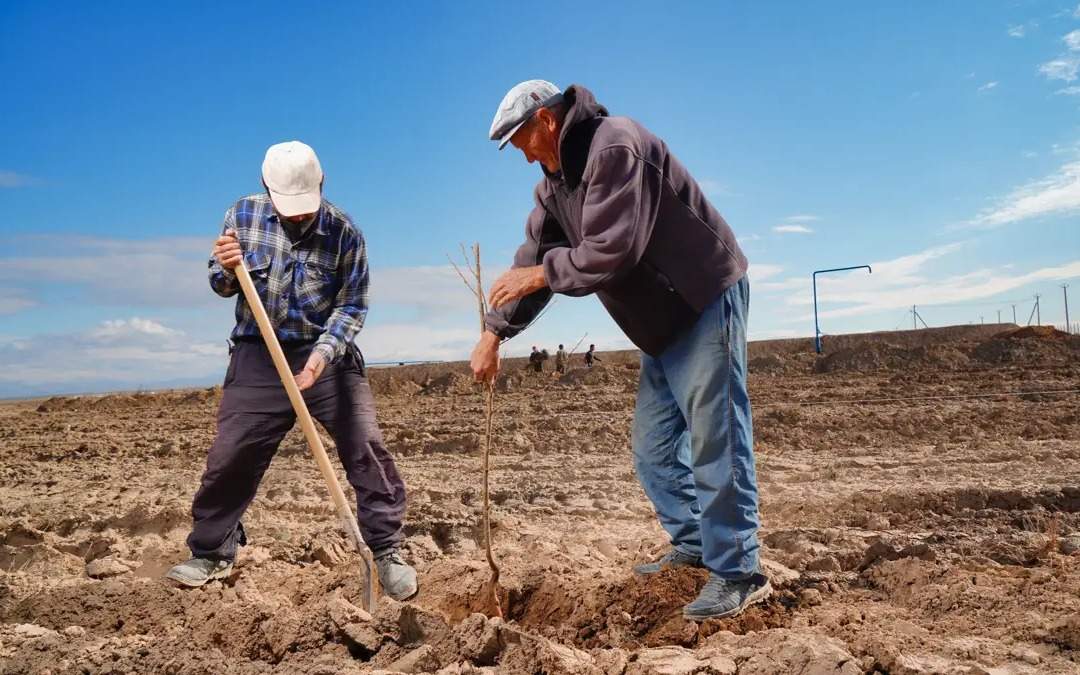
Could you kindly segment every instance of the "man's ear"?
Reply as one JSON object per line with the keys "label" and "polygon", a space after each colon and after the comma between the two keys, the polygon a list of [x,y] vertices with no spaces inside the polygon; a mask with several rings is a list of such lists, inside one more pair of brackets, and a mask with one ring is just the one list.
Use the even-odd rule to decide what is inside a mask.
{"label": "man's ear", "polygon": [[549,132],[554,133],[557,131],[558,121],[556,117],[549,108],[541,108],[537,111],[536,115],[544,126]]}

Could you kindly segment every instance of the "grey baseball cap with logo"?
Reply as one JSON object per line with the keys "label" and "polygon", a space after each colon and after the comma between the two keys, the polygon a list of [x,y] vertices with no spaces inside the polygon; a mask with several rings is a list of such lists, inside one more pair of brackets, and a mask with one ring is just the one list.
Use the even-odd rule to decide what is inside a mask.
{"label": "grey baseball cap with logo", "polygon": [[536,113],[540,108],[555,105],[563,100],[563,94],[557,86],[545,80],[529,80],[517,84],[504,96],[494,117],[489,134],[491,140],[498,141],[500,150],[507,144],[516,131]]}

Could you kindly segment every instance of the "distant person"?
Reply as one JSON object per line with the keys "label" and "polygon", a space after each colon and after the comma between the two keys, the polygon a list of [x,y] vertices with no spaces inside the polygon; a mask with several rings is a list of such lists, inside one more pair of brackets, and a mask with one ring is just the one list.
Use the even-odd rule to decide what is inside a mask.
{"label": "distant person", "polygon": [[587,368],[592,368],[595,362],[601,362],[602,360],[595,353],[595,345],[591,344],[588,350],[584,355],[584,360]]}
{"label": "distant person", "polygon": [[231,355],[217,418],[217,435],[208,454],[206,468],[192,505],[193,529],[186,541],[193,558],[170,569],[167,578],[193,588],[230,575],[239,546],[246,544],[242,517],[283,438],[295,423],[295,415],[251,310],[242,294],[235,269],[244,259],[310,411],[333,438],[348,480],[356,492],[359,526],[365,542],[372,551],[384,592],[401,601],[417,593],[416,571],[399,556],[406,501],[405,487],[377,425],[374,402],[361,355],[353,342],[367,313],[368,267],[364,238],[348,216],[322,196],[323,172],[312,148],[295,141],[269,147],[261,170],[265,192],[244,197],[226,212],[222,234],[215,242],[209,265],[209,285],[221,297],[237,296]]}
{"label": "distant person", "polygon": [[555,359],[555,373],[561,374],[565,372],[566,365],[568,357],[563,344],[559,344]]}
{"label": "distant person", "polygon": [[548,81],[530,80],[514,86],[500,102],[489,133],[501,148],[511,142],[530,163],[539,161],[543,173],[534,191],[535,206],[526,220],[526,241],[517,249],[512,268],[492,284],[485,332],[472,353],[471,363],[475,378],[489,382],[499,371],[498,345],[526,328],[556,292],[579,297],[595,293],[627,336],[643,351],[632,441],[638,477],[672,543],[672,549],[657,561],[635,568],[639,574],[653,574],[668,566],[707,567],[711,576],[696,599],[683,608],[684,617],[697,620],[734,615],[769,596],[771,588],[759,565],[759,519],[750,404],[746,383],[746,327],[749,297],[747,262],[730,227],[707,199],[700,186],[662,140],[631,118],[610,115],[587,88],[573,84],[564,92]]}
{"label": "distant person", "polygon": [[529,357],[529,365],[534,372],[539,373],[543,373],[543,364],[549,357],[547,350],[538,350],[537,346],[532,346],[532,351]]}

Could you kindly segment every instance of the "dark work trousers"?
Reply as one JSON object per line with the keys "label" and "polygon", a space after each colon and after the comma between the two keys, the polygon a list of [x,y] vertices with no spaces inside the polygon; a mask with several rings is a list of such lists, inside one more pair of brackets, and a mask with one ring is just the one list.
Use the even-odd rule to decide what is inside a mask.
{"label": "dark work trousers", "polygon": [[[237,342],[227,371],[217,421],[217,436],[208,454],[206,469],[192,505],[193,529],[186,542],[194,557],[234,560],[237,546],[246,543],[241,517],[256,494],[257,488],[282,439],[294,424],[296,417],[265,344],[261,340]],[[311,413],[333,438],[348,481],[356,491],[359,527],[366,543],[375,552],[400,543],[402,536],[402,522],[406,505],[405,488],[377,425],[374,401],[359,352],[351,348],[340,360],[328,366],[313,386],[302,394]],[[313,345],[288,345],[282,345],[293,373],[302,371]]]}

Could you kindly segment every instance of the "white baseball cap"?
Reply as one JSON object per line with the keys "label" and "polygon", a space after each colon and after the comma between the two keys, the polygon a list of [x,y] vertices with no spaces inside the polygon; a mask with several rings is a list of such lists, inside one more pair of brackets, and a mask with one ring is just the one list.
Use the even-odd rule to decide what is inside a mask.
{"label": "white baseball cap", "polygon": [[512,88],[503,98],[493,120],[489,134],[490,139],[499,142],[499,150],[503,149],[515,132],[542,107],[549,107],[562,101],[563,95],[560,89],[552,83],[544,80],[529,80],[520,83]]}
{"label": "white baseball cap", "polygon": [[321,186],[323,179],[323,172],[319,161],[312,147],[298,141],[291,141],[273,145],[267,150],[262,167],[262,178],[267,187],[275,209],[283,216],[295,216],[318,212],[321,202]]}

